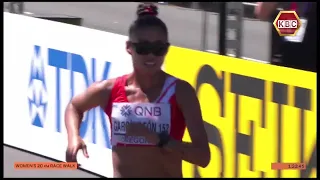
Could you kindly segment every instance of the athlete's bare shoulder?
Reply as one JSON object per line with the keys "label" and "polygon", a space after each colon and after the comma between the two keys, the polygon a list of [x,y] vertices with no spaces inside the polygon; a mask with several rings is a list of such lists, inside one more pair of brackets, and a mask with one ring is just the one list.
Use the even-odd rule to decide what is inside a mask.
{"label": "athlete's bare shoulder", "polygon": [[84,92],[77,95],[72,99],[71,103],[79,110],[83,111],[83,112],[98,106],[103,107],[105,107],[107,103],[116,79],[107,79],[109,80],[104,80],[96,82],[95,82],[88,87]]}
{"label": "athlete's bare shoulder", "polygon": [[175,76],[171,75],[167,73],[166,72],[166,76],[169,77],[174,78],[176,83],[176,93],[177,101],[181,101],[178,99],[184,99],[189,96],[193,96],[195,95],[195,91],[191,84],[188,82]]}
{"label": "athlete's bare shoulder", "polygon": [[188,82],[177,77],[169,74],[167,72],[166,75],[168,77],[174,78],[176,81],[177,86],[180,86],[178,88],[182,90],[183,90],[183,88],[187,87],[188,88],[192,88],[192,87]]}
{"label": "athlete's bare shoulder", "polygon": [[197,98],[195,90],[192,85],[188,82],[182,79],[178,78],[174,76],[171,76],[177,79],[176,80],[176,97],[177,103],[181,105],[182,104],[188,103],[188,101],[196,102]]}
{"label": "athlete's bare shoulder", "polygon": [[111,91],[113,87],[116,80],[116,78],[111,78],[113,79],[101,80],[103,81],[98,81],[92,84],[93,87],[94,85],[94,87],[99,89],[103,91]]}
{"label": "athlete's bare shoulder", "polygon": [[177,78],[176,85],[176,91],[181,94],[182,93],[188,95],[193,95],[194,91],[194,89],[190,83],[184,80]]}

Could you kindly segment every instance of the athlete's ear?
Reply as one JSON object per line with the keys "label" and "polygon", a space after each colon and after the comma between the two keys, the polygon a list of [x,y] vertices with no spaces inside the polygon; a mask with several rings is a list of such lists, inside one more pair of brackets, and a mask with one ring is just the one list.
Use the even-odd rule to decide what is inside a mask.
{"label": "athlete's ear", "polygon": [[126,50],[131,56],[132,52],[132,48],[130,47],[132,47],[130,41],[126,41]]}

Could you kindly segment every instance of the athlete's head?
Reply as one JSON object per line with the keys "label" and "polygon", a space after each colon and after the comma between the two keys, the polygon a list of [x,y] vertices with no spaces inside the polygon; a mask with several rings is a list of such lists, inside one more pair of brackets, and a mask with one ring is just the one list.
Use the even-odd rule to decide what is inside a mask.
{"label": "athlete's head", "polygon": [[137,14],[137,18],[131,25],[129,29],[129,40],[127,43],[127,49],[128,53],[132,55],[134,69],[142,73],[152,74],[161,70],[165,55],[167,54],[169,46],[168,39],[168,31],[166,26],[164,22],[157,17],[158,13],[158,9],[155,5],[146,3],[138,5]]}

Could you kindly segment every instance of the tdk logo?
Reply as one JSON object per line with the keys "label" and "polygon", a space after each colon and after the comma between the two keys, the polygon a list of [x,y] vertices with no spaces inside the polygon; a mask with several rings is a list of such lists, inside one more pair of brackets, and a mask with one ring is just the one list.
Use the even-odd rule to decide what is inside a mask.
{"label": "tdk logo", "polygon": [[43,61],[39,55],[40,51],[40,47],[39,46],[35,46],[34,51],[34,57],[31,62],[31,70],[29,84],[29,89],[31,90],[28,98],[30,115],[32,119],[32,124],[39,127],[43,127],[43,122],[41,122],[45,119],[47,104],[47,91],[45,79],[45,74]]}
{"label": "tdk logo", "polygon": [[[30,115],[32,121],[32,125],[43,128],[53,129],[57,132],[61,132],[64,125],[64,111],[66,106],[75,94],[82,92],[94,82],[99,81],[104,79],[108,79],[109,70],[111,66],[111,62],[104,62],[100,61],[98,66],[95,58],[87,59],[78,54],[49,48],[44,48],[36,45],[33,49],[34,51],[31,63],[28,100]],[[106,116],[104,112],[101,108],[95,108],[85,114],[80,130],[81,137],[86,139],[95,144],[102,144],[107,148],[111,148]]]}

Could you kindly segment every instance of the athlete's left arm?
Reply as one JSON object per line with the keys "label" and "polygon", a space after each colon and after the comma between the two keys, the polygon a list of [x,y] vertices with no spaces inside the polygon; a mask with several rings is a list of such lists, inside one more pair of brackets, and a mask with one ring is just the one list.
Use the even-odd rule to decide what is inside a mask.
{"label": "athlete's left arm", "polygon": [[202,167],[206,167],[210,161],[210,151],[208,143],[208,138],[205,130],[201,112],[200,104],[195,91],[193,87],[188,83],[181,80],[177,82],[176,89],[176,99],[179,106],[183,114],[186,124],[189,133],[191,138],[191,143],[178,141],[173,139],[169,140],[168,144],[164,148],[170,151],[177,152],[184,160]]}

